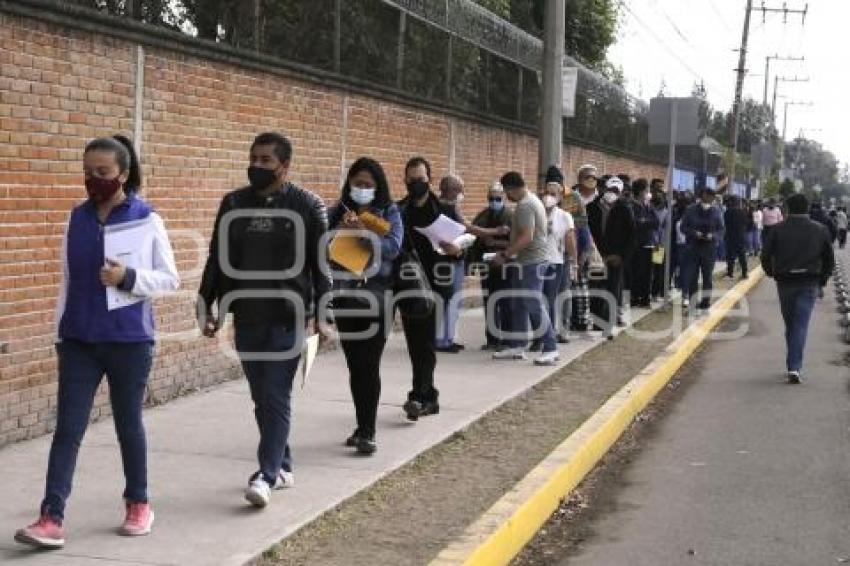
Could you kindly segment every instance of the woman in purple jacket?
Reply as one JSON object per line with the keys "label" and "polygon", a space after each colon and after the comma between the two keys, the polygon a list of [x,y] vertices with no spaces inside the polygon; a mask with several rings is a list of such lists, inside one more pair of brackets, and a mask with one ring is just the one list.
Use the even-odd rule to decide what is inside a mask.
{"label": "woman in purple jacket", "polygon": [[142,418],[142,406],[153,357],[154,323],[151,297],[178,288],[179,278],[163,220],[136,194],[140,184],[138,163],[129,140],[120,137],[95,139],[86,146],[83,159],[87,200],[72,210],[61,248],[62,274],[56,318],[57,329],[58,379],[57,421],[49,457],[45,494],[38,521],[16,533],[17,542],[42,548],[58,548],[64,545],[64,511],[71,489],[78,451],[89,421],[93,400],[105,373],[108,382],[110,401],[124,468],[126,516],[120,532],[128,537],[149,534],[155,517],[148,501],[145,433]]}

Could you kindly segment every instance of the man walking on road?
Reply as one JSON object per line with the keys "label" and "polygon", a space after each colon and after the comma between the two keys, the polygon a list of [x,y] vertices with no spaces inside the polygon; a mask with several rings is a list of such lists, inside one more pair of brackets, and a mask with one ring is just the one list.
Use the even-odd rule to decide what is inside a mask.
{"label": "man walking on road", "polygon": [[834,259],[830,234],[825,226],[808,218],[809,202],[803,194],[794,194],[786,200],[789,218],[775,227],[765,240],[761,256],[761,261],[766,274],[776,280],[781,309],[786,329],[788,383],[799,383],[809,322],[819,289],[825,285],[832,273],[834,266]]}
{"label": "man walking on road", "polygon": [[840,249],[844,249],[846,243],[848,227],[848,217],[845,208],[842,207],[838,209],[836,216],[836,224],[838,232],[837,235],[838,245]]}

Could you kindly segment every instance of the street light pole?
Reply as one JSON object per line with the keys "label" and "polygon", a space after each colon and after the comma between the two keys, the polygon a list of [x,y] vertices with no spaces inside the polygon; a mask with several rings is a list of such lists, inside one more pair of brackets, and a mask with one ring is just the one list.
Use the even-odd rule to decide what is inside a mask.
{"label": "street light pole", "polygon": [[562,72],[565,36],[565,0],[545,0],[543,70],[543,89],[538,158],[538,186],[542,187],[545,172],[551,164],[560,166],[563,140],[563,117]]}

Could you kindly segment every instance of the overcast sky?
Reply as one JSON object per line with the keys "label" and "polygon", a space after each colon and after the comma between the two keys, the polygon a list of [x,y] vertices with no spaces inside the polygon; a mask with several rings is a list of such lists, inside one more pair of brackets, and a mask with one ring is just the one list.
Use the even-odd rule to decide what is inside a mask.
{"label": "overcast sky", "polygon": [[[609,53],[611,60],[623,67],[629,91],[646,99],[656,95],[664,80],[668,96],[688,96],[695,81],[704,80],[712,104],[717,108],[728,109],[733,101],[738,53],[742,34],[746,0],[622,0],[620,37]],[[815,106],[789,106],[787,138],[792,139],[804,128],[804,136],[820,141],[843,162],[850,162],[850,72],[847,67],[850,14],[850,0],[809,0],[809,13],[802,27],[800,17],[789,14],[787,23],[783,25],[782,14],[768,14],[763,24],[760,10],[752,14],[747,61],[749,72],[744,84],[744,94],[759,100],[763,99],[765,56],[805,56],[803,63],[771,61],[769,101],[772,94],[775,73],[788,77],[811,78],[809,83],[780,83],[779,94],[788,96],[777,101],[777,126],[781,133],[785,100],[813,102]],[[804,8],[806,0],[786,0],[789,8]],[[782,7],[783,0],[765,0],[766,7]],[[754,0],[754,6],[761,6],[761,0]]]}

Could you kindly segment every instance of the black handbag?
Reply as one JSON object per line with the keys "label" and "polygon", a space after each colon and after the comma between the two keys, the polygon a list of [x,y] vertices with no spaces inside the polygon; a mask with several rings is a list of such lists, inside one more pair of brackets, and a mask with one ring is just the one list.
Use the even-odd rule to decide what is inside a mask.
{"label": "black handbag", "polygon": [[[396,261],[394,272],[393,292],[396,296],[396,304],[403,316],[409,319],[423,319],[432,315],[436,307],[431,284],[411,238],[410,242],[410,250],[403,249]],[[406,238],[410,238],[410,232],[405,225]]]}

